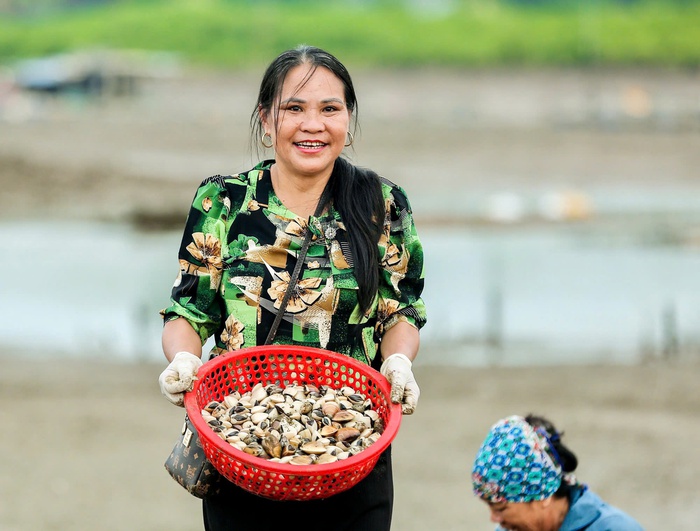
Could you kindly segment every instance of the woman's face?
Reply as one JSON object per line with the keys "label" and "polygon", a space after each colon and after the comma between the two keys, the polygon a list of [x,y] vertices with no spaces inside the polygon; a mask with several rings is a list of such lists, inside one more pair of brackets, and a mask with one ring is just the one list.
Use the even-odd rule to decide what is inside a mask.
{"label": "woman's face", "polygon": [[515,531],[555,531],[558,527],[552,527],[547,508],[549,505],[542,502],[535,501],[519,503],[509,502],[487,503],[491,512],[491,521],[498,524],[505,529]]}
{"label": "woman's face", "polygon": [[328,69],[320,67],[305,81],[311,66],[305,64],[293,68],[288,72],[282,88],[279,109],[273,108],[269,114],[263,113],[262,118],[264,130],[272,135],[278,169],[283,176],[326,177],[330,175],[335,161],[343,150],[350,124],[351,113],[346,106],[345,97],[345,88],[341,80]]}

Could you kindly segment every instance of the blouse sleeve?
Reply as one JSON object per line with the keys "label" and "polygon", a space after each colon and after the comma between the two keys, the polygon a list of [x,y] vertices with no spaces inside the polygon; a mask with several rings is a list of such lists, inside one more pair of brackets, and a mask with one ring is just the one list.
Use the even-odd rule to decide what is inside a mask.
{"label": "blouse sleeve", "polygon": [[203,180],[196,193],[187,220],[178,254],[179,262],[179,272],[173,287],[170,300],[171,304],[160,312],[166,322],[179,317],[185,318],[192,326],[200,337],[202,344],[220,328],[223,312],[218,295],[222,270],[222,243],[225,243],[225,230],[231,204],[224,177],[216,176]]}
{"label": "blouse sleeve", "polygon": [[400,321],[408,322],[419,330],[426,324],[426,309],[421,295],[424,287],[424,263],[423,248],[416,230],[409,201],[403,189],[384,179],[384,194],[386,214],[383,234],[379,241],[381,272],[378,296],[378,332],[380,336]]}

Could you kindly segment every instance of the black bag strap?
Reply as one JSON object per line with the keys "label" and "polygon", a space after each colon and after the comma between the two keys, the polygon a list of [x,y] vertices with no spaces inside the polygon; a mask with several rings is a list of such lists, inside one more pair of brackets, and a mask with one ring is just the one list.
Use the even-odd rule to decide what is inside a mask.
{"label": "black bag strap", "polygon": [[[299,275],[311,242],[312,234],[310,227],[310,218],[307,222],[305,237],[298,255],[296,264],[289,281],[288,286],[279,308],[264,344],[266,345],[271,344],[277,332],[280,323],[284,315],[286,308],[291,297],[294,292]],[[322,212],[325,206],[329,192],[329,184],[327,183],[317,205],[314,215],[317,219]]]}

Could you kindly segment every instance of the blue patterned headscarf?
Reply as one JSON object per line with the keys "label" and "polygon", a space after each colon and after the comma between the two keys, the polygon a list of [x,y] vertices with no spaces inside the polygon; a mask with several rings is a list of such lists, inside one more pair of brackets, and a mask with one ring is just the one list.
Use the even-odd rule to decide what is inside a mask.
{"label": "blue patterned headscarf", "polygon": [[548,443],[544,434],[540,434],[521,417],[511,416],[497,422],[491,429],[477,454],[472,471],[472,482],[475,495],[489,502],[528,502],[547,499],[557,491],[561,484],[563,475],[561,467],[552,457],[548,451]]}

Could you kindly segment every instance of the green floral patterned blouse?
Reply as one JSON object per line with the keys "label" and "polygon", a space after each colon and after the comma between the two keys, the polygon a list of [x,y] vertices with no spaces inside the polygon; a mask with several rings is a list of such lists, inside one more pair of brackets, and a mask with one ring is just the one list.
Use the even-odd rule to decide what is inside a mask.
{"label": "green floral patterned blouse", "polygon": [[216,176],[205,179],[197,190],[187,221],[179,253],[180,270],[171,293],[171,305],[160,312],[166,321],[180,317],[187,319],[204,343],[213,334],[216,344],[210,355],[263,344],[284,294],[308,225],[312,233],[312,240],[294,292],[273,343],[322,348],[345,354],[370,364],[375,357],[383,333],[402,320],[420,329],[426,322],[425,308],[421,296],[423,285],[423,250],[415,228],[408,199],[401,187],[382,179],[382,187],[386,208],[384,230],[378,245],[381,271],[379,288],[369,313],[361,314],[356,294],[358,287],[353,271],[353,261],[342,219],[332,206],[320,217],[300,218],[285,208],[273,191],[269,169],[274,160],[260,162],[252,171],[231,176]]}

